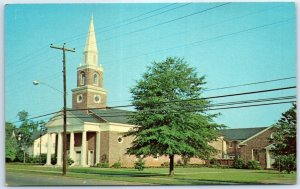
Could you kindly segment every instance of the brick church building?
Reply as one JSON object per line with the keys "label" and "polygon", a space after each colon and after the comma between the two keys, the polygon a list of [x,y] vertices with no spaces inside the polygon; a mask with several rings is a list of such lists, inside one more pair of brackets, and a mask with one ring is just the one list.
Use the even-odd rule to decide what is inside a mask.
{"label": "brick church building", "polygon": [[[107,92],[103,86],[103,79],[104,69],[98,62],[98,51],[94,27],[93,16],[90,22],[89,30],[83,54],[83,63],[77,67],[77,87],[72,90],[72,108],[67,110],[67,152],[69,157],[75,162],[74,165],[81,166],[93,166],[100,162],[108,162],[110,166],[114,163],[120,161],[122,166],[127,167],[132,167],[137,159],[135,156],[125,155],[126,149],[131,146],[132,138],[128,137],[124,139],[122,134],[135,126],[128,123],[127,115],[129,111],[118,109],[106,109],[107,103]],[[48,130],[46,135],[47,151],[47,161],[46,165],[51,165],[51,154],[57,156],[57,166],[62,166],[63,126],[63,113],[61,112],[50,119],[46,126]],[[170,160],[166,157],[146,157],[146,165],[151,166],[159,166],[163,163]],[[201,163],[204,161],[195,159],[191,161]]]}
{"label": "brick church building", "polygon": [[[126,155],[126,150],[131,144],[134,138],[130,137],[123,138],[123,134],[134,127],[134,125],[129,124],[127,117],[132,112],[124,110],[107,108],[107,92],[103,87],[104,69],[98,62],[98,51],[93,20],[92,16],[90,23],[89,30],[83,54],[83,63],[77,67],[77,87],[72,90],[72,108],[68,109],[67,114],[67,154],[74,162],[73,166],[93,166],[101,162],[108,162],[110,166],[117,162],[121,162],[122,167],[133,167],[137,157]],[[266,141],[272,129],[267,128],[231,129],[221,131],[218,140],[209,143],[220,152],[211,157],[218,159],[229,159],[237,156],[243,158],[248,161],[252,159],[260,161],[264,168],[271,168],[271,158],[269,152],[271,145]],[[51,156],[55,156],[57,160],[56,166],[62,166],[63,142],[63,113],[59,112],[46,123],[47,132],[41,139],[36,139],[31,150],[33,155],[38,155],[37,151],[47,152],[47,160],[46,165],[51,165]],[[146,166],[161,166],[164,162],[169,162],[169,158],[165,156],[159,157],[145,157]],[[196,158],[190,158],[190,164],[204,164],[206,161]],[[175,164],[182,158],[178,156],[175,156]],[[233,148],[231,144],[239,144],[239,148],[237,145]],[[259,151],[260,159],[256,158]],[[258,140],[260,145],[256,145]]]}

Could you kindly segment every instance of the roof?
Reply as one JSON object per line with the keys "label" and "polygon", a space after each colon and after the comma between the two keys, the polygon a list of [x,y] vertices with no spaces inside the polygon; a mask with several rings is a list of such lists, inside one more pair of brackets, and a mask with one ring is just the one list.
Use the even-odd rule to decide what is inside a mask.
{"label": "roof", "polygon": [[91,113],[95,114],[95,116],[96,116],[103,119],[106,122],[112,122],[116,123],[129,124],[129,120],[128,117],[132,112],[132,111],[117,109],[97,109],[93,110],[90,110]]}
{"label": "roof", "polygon": [[31,138],[34,140],[38,139],[38,137],[39,139],[41,135],[42,136],[48,132],[44,130],[45,131],[39,131],[41,130],[37,131],[36,131],[32,133]]}
{"label": "roof", "polygon": [[230,140],[245,140],[254,135],[269,127],[254,127],[252,128],[246,128],[228,129],[220,130],[220,132],[224,137],[225,139]]}
{"label": "roof", "polygon": [[[75,110],[69,109],[72,111],[69,111],[72,115],[73,113],[73,117],[74,115],[76,119],[77,118],[84,122],[91,122],[95,123],[104,122],[103,120],[98,118],[91,114],[87,114],[86,112],[79,110]],[[69,116],[67,117],[71,117],[71,115]]]}

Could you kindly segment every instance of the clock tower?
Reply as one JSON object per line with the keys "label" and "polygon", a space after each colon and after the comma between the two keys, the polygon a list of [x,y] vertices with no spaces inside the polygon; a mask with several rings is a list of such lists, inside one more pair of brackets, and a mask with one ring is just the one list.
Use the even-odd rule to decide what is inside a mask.
{"label": "clock tower", "polygon": [[102,64],[98,64],[98,51],[96,41],[94,26],[93,17],[91,17],[90,25],[85,48],[83,52],[83,63],[77,67],[77,87],[74,89],[72,89],[72,108],[77,109],[100,108],[106,107],[107,93],[103,86],[103,69],[101,65]]}

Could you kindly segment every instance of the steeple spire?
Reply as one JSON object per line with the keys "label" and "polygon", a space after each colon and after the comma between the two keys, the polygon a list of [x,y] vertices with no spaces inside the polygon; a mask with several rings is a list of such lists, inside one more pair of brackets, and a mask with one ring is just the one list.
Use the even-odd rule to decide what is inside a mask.
{"label": "steeple spire", "polygon": [[89,30],[86,42],[86,45],[83,53],[84,55],[84,64],[94,65],[98,65],[98,51],[96,41],[96,39],[94,27],[93,14],[91,17],[90,23]]}

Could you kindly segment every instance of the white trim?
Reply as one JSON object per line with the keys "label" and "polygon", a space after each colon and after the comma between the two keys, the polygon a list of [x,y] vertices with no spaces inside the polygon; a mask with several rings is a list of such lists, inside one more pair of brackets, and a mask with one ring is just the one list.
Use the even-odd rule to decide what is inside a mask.
{"label": "white trim", "polygon": [[71,90],[73,93],[77,93],[84,90],[84,91],[93,92],[99,93],[106,94],[107,92],[104,88],[91,85],[83,85],[85,86],[80,86]]}
{"label": "white trim", "polygon": [[271,128],[273,128],[273,126],[269,126],[271,127],[267,127],[267,128],[263,130],[248,138],[240,143],[241,144],[243,144],[252,139],[263,133]]}
{"label": "white trim", "polygon": [[[93,99],[94,103],[98,103],[97,104],[101,103],[102,100],[100,95],[96,94],[96,96],[95,94]],[[97,102],[95,98],[98,97],[99,99]]]}
{"label": "white trim", "polygon": [[90,68],[101,71],[102,72],[103,72],[103,68],[101,64],[96,65],[84,64],[80,64],[78,68],[77,66],[77,71],[81,71],[87,68]]}
{"label": "white trim", "polygon": [[[118,136],[117,141],[119,144],[123,143],[124,139],[122,136]],[[121,138],[121,141],[119,141],[119,138]]]}

